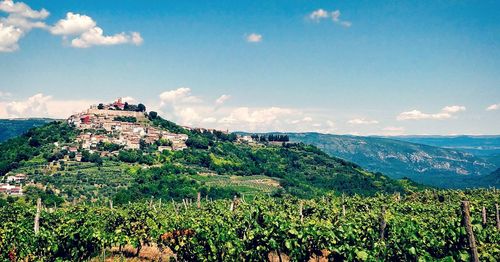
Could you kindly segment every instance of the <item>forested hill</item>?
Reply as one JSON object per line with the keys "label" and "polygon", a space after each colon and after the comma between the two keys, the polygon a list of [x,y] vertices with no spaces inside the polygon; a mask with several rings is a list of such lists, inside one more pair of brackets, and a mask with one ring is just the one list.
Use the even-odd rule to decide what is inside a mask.
{"label": "forested hill", "polygon": [[[302,197],[311,197],[330,192],[339,193],[372,195],[378,192],[403,192],[416,189],[415,184],[407,180],[393,180],[379,173],[370,173],[355,164],[330,156],[313,146],[300,143],[274,144],[241,141],[236,135],[216,131],[210,132],[185,129],[154,114],[149,114],[146,125],[156,126],[177,133],[186,133],[190,138],[186,141],[187,149],[174,151],[159,151],[159,143],[148,144],[141,142],[141,148],[136,150],[115,148],[120,151],[114,155],[90,153],[79,148],[77,154],[83,155],[81,160],[74,160],[74,152],[69,152],[64,145],[74,145],[76,138],[80,131],[63,122],[55,122],[30,130],[23,135],[0,144],[0,175],[22,173],[28,174],[28,180],[44,187],[28,188],[29,193],[42,195],[50,201],[73,200],[100,200],[112,198],[118,203],[153,197],[167,199],[195,198],[198,191],[212,198],[229,197],[235,194],[243,194],[252,195],[262,193],[274,195],[290,194]],[[102,148],[114,148],[114,146],[106,144]],[[40,192],[41,188],[45,188],[45,192]]]}
{"label": "forested hill", "polygon": [[55,120],[44,118],[28,118],[26,119],[0,119],[0,142],[4,141],[11,138],[21,135],[29,129],[33,127],[41,126]]}
{"label": "forested hill", "polygon": [[496,169],[496,165],[492,162],[475,156],[469,153],[451,149],[432,146],[379,137],[368,137],[324,134],[314,133],[288,133],[290,141],[299,142],[315,145],[330,155],[339,157],[358,164],[364,168],[376,172],[381,172],[393,178],[408,177],[417,182],[440,187],[455,188],[500,186],[499,180],[491,179],[486,179],[486,176]]}

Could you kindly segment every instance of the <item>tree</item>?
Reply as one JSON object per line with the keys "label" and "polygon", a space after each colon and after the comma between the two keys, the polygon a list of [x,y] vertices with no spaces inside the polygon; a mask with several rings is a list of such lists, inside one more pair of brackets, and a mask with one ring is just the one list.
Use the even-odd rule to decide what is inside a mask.
{"label": "tree", "polygon": [[139,103],[137,106],[137,110],[135,111],[141,112],[145,112],[146,110],[145,104],[144,106],[142,103]]}
{"label": "tree", "polygon": [[149,119],[152,120],[156,119],[158,116],[157,112],[153,111],[149,112]]}
{"label": "tree", "polygon": [[104,109],[104,105],[101,103],[100,103],[97,108],[100,110]]}

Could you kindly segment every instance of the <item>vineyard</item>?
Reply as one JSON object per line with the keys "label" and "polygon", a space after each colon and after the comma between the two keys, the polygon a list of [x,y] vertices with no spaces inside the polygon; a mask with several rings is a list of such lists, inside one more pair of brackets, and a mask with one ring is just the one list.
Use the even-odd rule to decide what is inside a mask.
{"label": "vineyard", "polygon": [[327,259],[331,261],[467,261],[471,260],[494,261],[500,257],[500,226],[498,211],[500,192],[493,190],[454,191],[450,190],[427,190],[404,195],[394,194],[380,194],[372,197],[331,195],[307,200],[289,197],[281,198],[258,197],[211,201],[203,196],[176,202],[157,199],[115,207],[112,203],[98,205],[89,203],[56,207],[39,207],[19,201],[0,207],[0,261],[79,261],[91,259],[104,259],[107,250],[133,246],[138,254],[142,247],[154,246],[161,251],[169,250],[173,261],[266,261],[273,255],[280,261],[308,261],[312,259]]}

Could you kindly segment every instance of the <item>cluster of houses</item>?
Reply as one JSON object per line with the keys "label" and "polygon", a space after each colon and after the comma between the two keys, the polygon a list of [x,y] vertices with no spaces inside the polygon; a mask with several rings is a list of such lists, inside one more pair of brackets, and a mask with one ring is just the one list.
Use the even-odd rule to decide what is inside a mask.
{"label": "cluster of houses", "polygon": [[10,175],[5,177],[4,179],[5,183],[0,183],[0,193],[6,194],[9,195],[13,195],[18,196],[23,195],[22,186],[21,184],[24,183],[27,178],[28,177],[24,174],[18,174],[14,175]]}
{"label": "cluster of houses", "polygon": [[[91,151],[95,151],[100,143],[109,143],[116,144],[125,149],[140,149],[141,140],[148,144],[152,144],[161,139],[161,141],[169,141],[168,145],[160,145],[157,150],[181,150],[187,148],[186,143],[188,136],[185,134],[176,134],[148,125],[143,112],[116,110],[109,109],[122,106],[123,104],[119,98],[117,101],[112,104],[99,107],[92,106],[84,112],[73,115],[68,119],[69,123],[78,129],[84,131],[77,137],[77,141],[82,148]],[[76,149],[74,148],[68,148],[69,153]],[[134,119],[134,121],[123,121],[127,119]]]}

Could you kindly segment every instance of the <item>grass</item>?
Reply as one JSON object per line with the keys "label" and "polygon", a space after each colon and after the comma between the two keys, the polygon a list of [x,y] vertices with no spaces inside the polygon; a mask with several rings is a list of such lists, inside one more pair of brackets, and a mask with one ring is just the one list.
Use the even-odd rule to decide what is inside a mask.
{"label": "grass", "polygon": [[221,187],[231,188],[237,191],[242,193],[247,196],[252,196],[260,194],[265,194],[272,193],[280,188],[279,180],[264,175],[244,176],[216,175],[217,174],[207,174],[203,175],[193,175],[189,177],[199,181],[206,183],[207,185]]}

